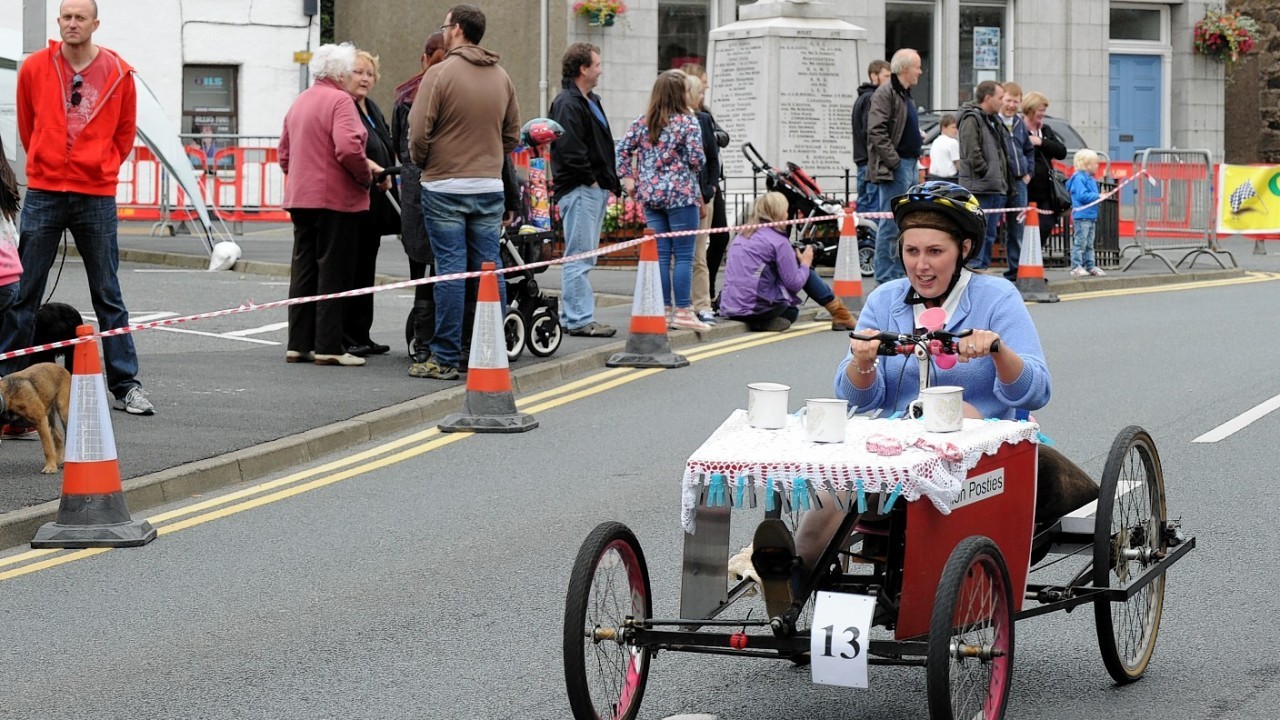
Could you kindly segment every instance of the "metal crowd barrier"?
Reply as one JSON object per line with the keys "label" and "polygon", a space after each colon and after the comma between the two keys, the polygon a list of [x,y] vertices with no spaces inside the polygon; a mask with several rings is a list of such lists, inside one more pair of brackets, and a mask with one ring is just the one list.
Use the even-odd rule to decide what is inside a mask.
{"label": "metal crowd barrier", "polygon": [[[1184,150],[1151,148],[1136,153],[1134,163],[1134,173],[1144,173],[1137,185],[1134,212],[1134,242],[1120,249],[1122,258],[1131,248],[1139,252],[1121,269],[1126,271],[1138,260],[1144,257],[1159,258],[1174,274],[1189,259],[1188,268],[1193,267],[1196,258],[1204,254],[1215,260],[1223,268],[1227,267],[1218,255],[1227,255],[1233,267],[1238,266],[1233,255],[1218,246],[1216,231],[1215,175],[1211,152],[1207,150]],[[1186,251],[1176,263],[1172,263],[1164,251]]]}

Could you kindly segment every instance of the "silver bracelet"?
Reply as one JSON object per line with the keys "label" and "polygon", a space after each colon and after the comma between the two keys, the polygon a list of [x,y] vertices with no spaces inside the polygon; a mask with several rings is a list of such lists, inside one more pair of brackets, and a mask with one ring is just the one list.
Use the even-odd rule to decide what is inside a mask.
{"label": "silver bracelet", "polygon": [[870,369],[863,371],[858,365],[856,358],[852,361],[855,372],[861,375],[870,375],[875,373],[878,368],[878,356],[873,363],[872,367]]}

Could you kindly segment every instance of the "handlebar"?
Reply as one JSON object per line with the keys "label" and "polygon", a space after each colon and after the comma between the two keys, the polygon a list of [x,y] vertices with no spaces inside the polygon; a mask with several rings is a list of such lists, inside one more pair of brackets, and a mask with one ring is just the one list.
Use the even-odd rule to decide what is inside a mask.
{"label": "handlebar", "polygon": [[752,167],[753,173],[758,174],[762,172],[770,172],[772,168],[750,141],[742,143],[741,149],[744,155]]}
{"label": "handlebar", "polygon": [[375,185],[382,182],[386,178],[391,175],[399,175],[402,169],[402,166],[385,167],[381,172],[375,174],[373,182]]}
{"label": "handlebar", "polygon": [[[926,347],[931,355],[953,355],[957,353],[957,340],[972,334],[973,329],[965,329],[955,333],[939,330],[931,331],[920,335],[880,332],[873,335],[861,335],[854,332],[848,333],[851,339],[866,341],[880,341],[878,349],[876,354],[888,356],[913,354],[917,347]],[[995,340],[990,348],[992,353],[999,352],[1000,340]]]}

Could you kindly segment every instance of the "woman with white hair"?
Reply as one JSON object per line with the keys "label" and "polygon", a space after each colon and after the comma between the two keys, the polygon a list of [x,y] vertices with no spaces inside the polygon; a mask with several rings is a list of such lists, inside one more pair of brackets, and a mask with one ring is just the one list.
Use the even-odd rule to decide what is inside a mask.
{"label": "woman with white hair", "polygon": [[[283,206],[290,211],[294,229],[294,241],[289,298],[341,292],[352,286],[359,213],[369,209],[371,180],[383,169],[366,157],[367,131],[345,86],[355,66],[356,50],[350,43],[322,45],[314,54],[310,66],[316,82],[298,96],[286,114],[279,145],[279,161],[286,178]],[[343,302],[339,299],[289,306],[286,363],[313,362],[318,365],[361,366],[366,360],[346,353],[343,340]]]}

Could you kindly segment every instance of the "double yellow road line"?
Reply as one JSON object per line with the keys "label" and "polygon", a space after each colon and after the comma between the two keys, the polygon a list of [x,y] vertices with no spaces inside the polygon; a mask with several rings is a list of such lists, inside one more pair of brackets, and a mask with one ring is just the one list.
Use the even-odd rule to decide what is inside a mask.
{"label": "double yellow road line", "polygon": [[[474,433],[443,433],[433,427],[324,464],[210,499],[197,502],[147,518],[162,536],[289,498],[405,461],[436,449],[471,437]],[[661,369],[616,368],[607,370],[519,399],[516,406],[522,411],[533,414],[553,409],[665,371]],[[695,347],[682,354],[693,363],[782,341],[829,331],[829,322],[796,325],[787,333],[750,334]],[[45,549],[27,551],[0,559],[0,582],[108,552],[110,548],[74,550]]]}

